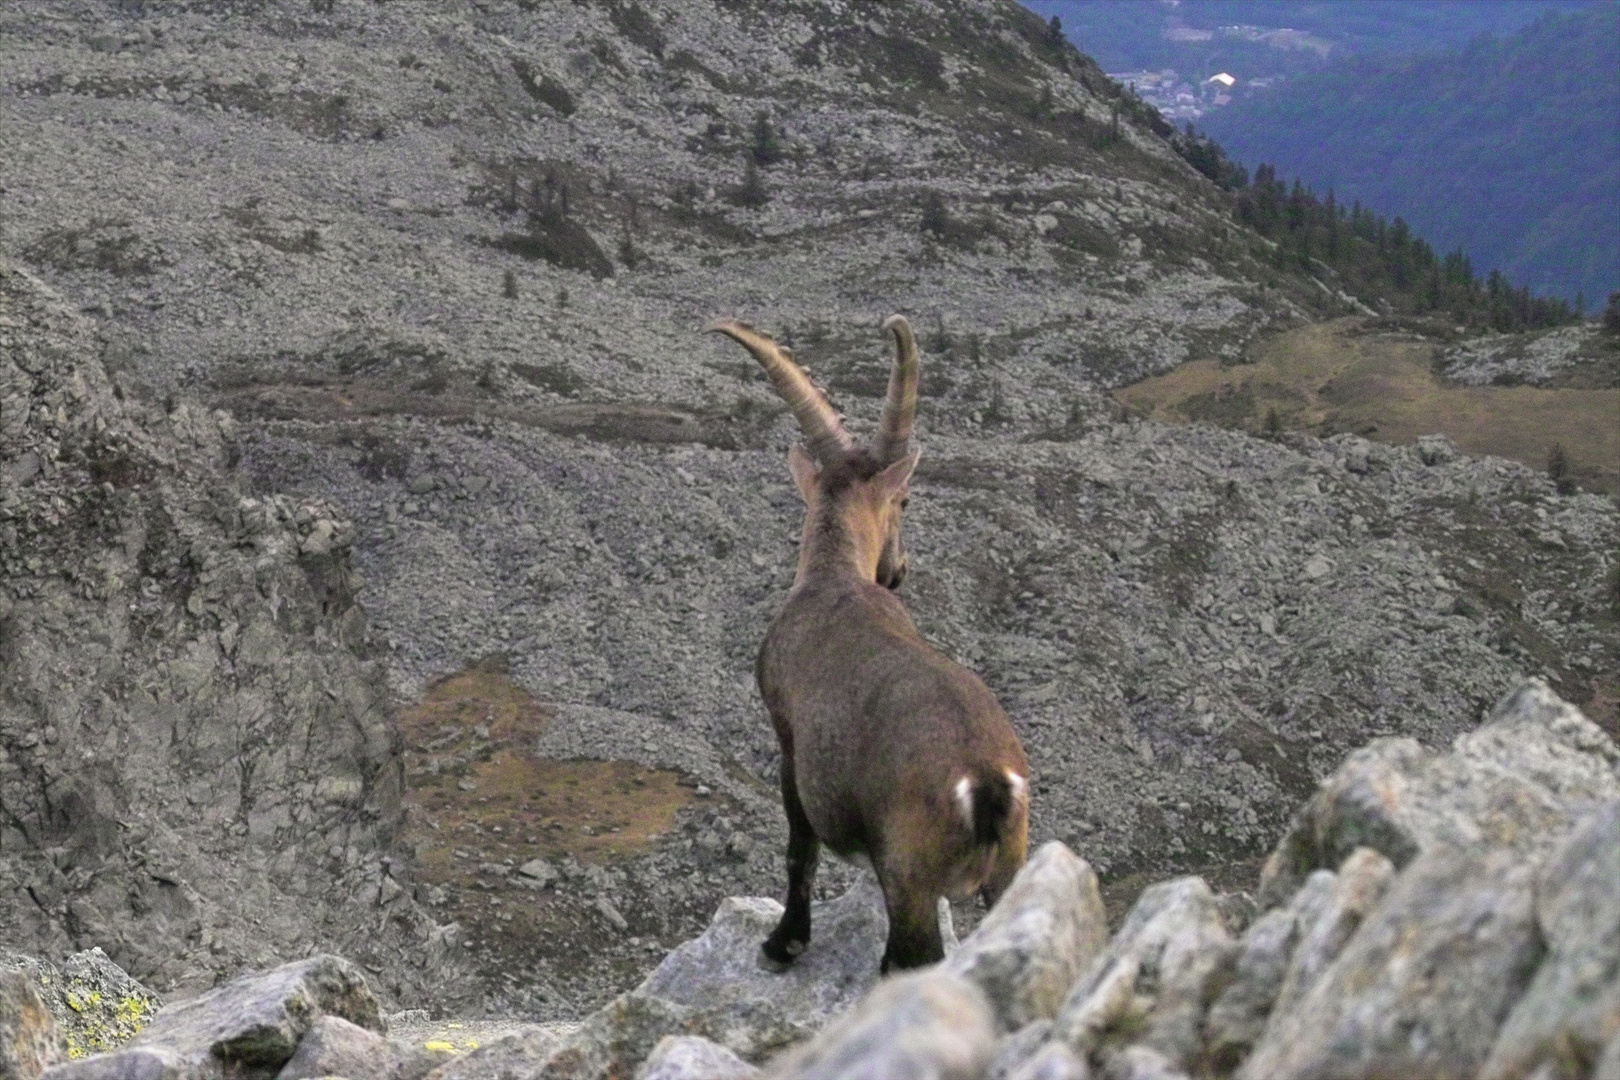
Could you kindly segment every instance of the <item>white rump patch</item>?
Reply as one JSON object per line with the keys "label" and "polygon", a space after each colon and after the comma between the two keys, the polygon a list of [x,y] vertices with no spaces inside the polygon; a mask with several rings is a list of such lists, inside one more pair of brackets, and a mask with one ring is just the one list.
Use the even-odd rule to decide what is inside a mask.
{"label": "white rump patch", "polygon": [[963,776],[956,784],[953,789],[953,795],[966,826],[971,830],[974,824],[973,819],[973,809],[971,783],[969,777]]}
{"label": "white rump patch", "polygon": [[1010,783],[1012,796],[1015,801],[1027,801],[1028,795],[1028,786],[1025,778],[1011,770],[1007,770],[1006,775]]}

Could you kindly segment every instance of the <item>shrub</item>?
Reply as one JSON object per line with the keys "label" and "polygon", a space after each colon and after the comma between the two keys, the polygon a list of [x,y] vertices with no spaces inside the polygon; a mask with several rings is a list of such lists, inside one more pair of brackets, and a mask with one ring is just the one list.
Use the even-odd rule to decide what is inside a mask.
{"label": "shrub", "polygon": [[1570,495],[1578,492],[1578,487],[1570,473],[1570,465],[1566,449],[1561,443],[1554,443],[1548,453],[1547,473],[1560,495]]}
{"label": "shrub", "polygon": [[770,166],[782,160],[783,154],[780,143],[766,112],[761,111],[756,114],[752,130],[752,140],[750,150],[753,162],[760,166]]}
{"label": "shrub", "polygon": [[764,206],[769,200],[769,195],[758,167],[751,157],[747,162],[742,183],[730,193],[729,201],[740,207],[757,208]]}

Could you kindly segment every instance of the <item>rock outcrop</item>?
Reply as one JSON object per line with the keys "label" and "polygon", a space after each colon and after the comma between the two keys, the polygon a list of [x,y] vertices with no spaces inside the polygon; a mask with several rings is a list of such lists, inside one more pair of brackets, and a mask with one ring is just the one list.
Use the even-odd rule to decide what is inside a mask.
{"label": "rock outcrop", "polygon": [[109,1050],[128,1041],[148,1023],[162,1003],[161,998],[111,961],[99,947],[67,956],[57,963],[0,949],[0,972],[14,973],[26,979],[54,1020],[52,1037],[58,1044],[58,1057],[70,1059]]}
{"label": "rock outcrop", "polygon": [[[433,1080],[494,1080],[506,1076],[582,1080],[636,1075],[646,1080],[916,1077],[1011,1080],[1184,1080],[1192,1076],[1277,1080],[1305,1075],[1608,1079],[1620,1051],[1620,755],[1611,739],[1534,681],[1503,698],[1489,719],[1443,754],[1404,752],[1381,800],[1346,800],[1366,777],[1369,754],[1357,754],[1324,783],[1269,862],[1266,894],[1278,900],[1235,940],[1215,894],[1196,876],[1148,887],[1110,940],[1090,866],[1057,843],[1041,848],[978,927],[940,965],[876,981],[884,934],[881,898],[869,882],[815,908],[813,944],[786,975],[761,970],[755,954],[780,911],[772,902],[738,897],[725,902],[707,933],[672,952],[649,980],[569,1031],[525,1028],[437,1066]],[[119,1050],[37,1071],[50,1056],[49,1017],[27,984],[0,983],[0,1032],[25,1033],[8,1064],[22,1080],[260,1075],[303,1080],[341,1069],[352,1080],[406,1077],[406,1059],[381,1035],[377,1005],[358,970],[334,957],[320,957],[238,980],[165,1010]],[[1278,884],[1301,857],[1301,834],[1363,838],[1334,869],[1311,868],[1292,890]]]}
{"label": "rock outcrop", "polygon": [[349,552],[353,528],[336,508],[318,499],[250,498],[226,473],[231,418],[176,400],[168,410],[121,399],[103,367],[92,327],[28,272],[0,259],[0,561],[8,579],[0,598],[0,941],[28,953],[51,956],[95,946],[157,991],[198,991],[247,966],[266,966],[319,945],[337,946],[375,969],[387,993],[456,981],[440,931],[410,896],[403,866],[388,848],[399,818],[400,768],[379,665],[366,658],[364,622]]}

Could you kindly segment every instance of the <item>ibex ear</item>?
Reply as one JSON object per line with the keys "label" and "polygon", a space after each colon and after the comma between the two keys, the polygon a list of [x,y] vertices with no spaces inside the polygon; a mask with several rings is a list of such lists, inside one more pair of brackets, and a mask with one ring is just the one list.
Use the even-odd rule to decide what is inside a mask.
{"label": "ibex ear", "polygon": [[790,450],[788,456],[788,468],[803,501],[809,506],[817,487],[818,470],[814,460],[801,445],[795,443]]}
{"label": "ibex ear", "polygon": [[887,500],[896,497],[904,490],[912,475],[920,458],[920,450],[913,450],[874,476],[871,482],[874,492],[880,500]]}

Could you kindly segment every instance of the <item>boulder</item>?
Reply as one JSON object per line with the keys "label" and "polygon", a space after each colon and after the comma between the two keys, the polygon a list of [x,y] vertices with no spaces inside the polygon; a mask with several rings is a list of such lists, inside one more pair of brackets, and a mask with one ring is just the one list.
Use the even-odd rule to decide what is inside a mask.
{"label": "boulder", "polygon": [[1085,1060],[1063,1043],[1051,1042],[1045,1044],[1021,1064],[1009,1075],[1008,1080],[1089,1080],[1090,1070]]}
{"label": "boulder", "polygon": [[706,932],[674,949],[642,984],[591,1015],[549,1054],[535,1075],[581,1079],[631,1075],[666,1035],[694,1035],[712,1040],[746,1060],[757,1062],[776,1051],[808,1039],[876,983],[887,934],[887,915],[875,878],[865,874],[845,893],[834,900],[812,904],[812,942],[786,972],[767,971],[759,962],[759,946],[779,920],[783,907],[772,899],[736,896],[722,901]]}
{"label": "boulder", "polygon": [[658,1042],[637,1076],[637,1080],[753,1080],[761,1075],[760,1070],[739,1058],[729,1050],[710,1040],[695,1036],[668,1036]]}
{"label": "boulder", "polygon": [[1594,814],[1548,859],[1536,878],[1535,918],[1548,952],[1530,985],[1502,1026],[1481,1073],[1482,1080],[1506,1080],[1534,1075],[1543,1064],[1553,1066],[1556,1075],[1595,1068],[1607,1045],[1620,1039],[1620,803],[1614,803]]}
{"label": "boulder", "polygon": [[1290,959],[1304,927],[1313,924],[1330,900],[1337,874],[1321,869],[1312,873],[1286,906],[1266,913],[1249,927],[1242,938],[1232,980],[1212,1004],[1205,1021],[1206,1054],[1217,1068],[1230,1069],[1242,1060],[1265,1030],[1266,1021],[1289,970]]}
{"label": "boulder", "polygon": [[65,1048],[54,1019],[27,976],[15,970],[0,970],[0,1080],[33,1080],[46,1068],[63,1056]]}
{"label": "boulder", "polygon": [[1184,877],[1152,886],[1144,891],[1117,934],[1071,990],[1055,1022],[1054,1033],[1080,1055],[1087,1055],[1110,1043],[1139,1042],[1178,1064],[1190,1060],[1199,1050],[1204,1009],[1233,965],[1237,950],[1222,921],[1215,896],[1200,877]]}
{"label": "boulder", "polygon": [[984,992],[974,983],[937,967],[889,978],[806,1045],[789,1052],[769,1066],[767,1076],[781,1080],[830,1080],[883,1077],[887,1080],[978,1080],[991,1060],[998,1029],[995,1013]]}
{"label": "boulder", "polygon": [[1187,1074],[1180,1069],[1165,1055],[1149,1047],[1141,1045],[1132,1045],[1112,1054],[1103,1072],[1104,1080],[1188,1080]]}
{"label": "boulder", "polygon": [[1501,699],[1483,725],[1456,738],[1450,754],[1433,756],[1411,738],[1382,738],[1351,754],[1296,817],[1263,869],[1259,898],[1263,909],[1285,903],[1312,870],[1336,867],[1359,846],[1377,849],[1398,868],[1437,844],[1486,844],[1528,852],[1546,846],[1601,803],[1620,799],[1620,754],[1611,738],[1539,680],[1529,680]]}
{"label": "boulder", "polygon": [[123,1044],[139,1032],[162,1005],[159,997],[110,960],[99,947],[72,954],[56,963],[25,955],[0,952],[0,970],[16,970],[26,975],[55,1020],[63,1041],[63,1058],[76,1058],[113,1049]]}
{"label": "boulder", "polygon": [[1364,847],[1352,853],[1333,877],[1331,889],[1318,905],[1302,908],[1299,939],[1291,954],[1273,1006],[1273,1013],[1286,1013],[1306,994],[1381,898],[1396,873],[1390,861],[1373,849]]}
{"label": "boulder", "polygon": [[1616,1033],[1609,1041],[1604,1050],[1592,1073],[1592,1080],[1620,1080],[1620,1033]]}
{"label": "boulder", "polygon": [[155,1077],[221,1077],[250,1068],[272,1076],[292,1058],[306,1032],[321,1016],[335,1016],[374,1032],[384,1029],[377,1002],[358,969],[341,957],[322,955],[239,978],[192,999],[162,1009],[131,1043],[117,1050],[59,1065],[43,1074],[51,1080],[79,1080],[144,1071]]}
{"label": "boulder", "polygon": [[276,1076],[276,1080],[314,1080],[319,1077],[340,1076],[348,1080],[397,1080],[402,1065],[386,1038],[337,1016],[327,1015],[317,1019],[301,1039],[292,1057]]}
{"label": "boulder", "polygon": [[1273,1010],[1263,1036],[1237,1074],[1246,1080],[1269,1080],[1303,1076],[1372,1077],[1376,1076],[1473,1077],[1484,1062],[1503,1018],[1530,981],[1543,951],[1534,915],[1532,867],[1518,850],[1439,846],[1418,857],[1397,878],[1383,901],[1367,918],[1343,950],[1294,1006]]}
{"label": "boulder", "polygon": [[[555,1028],[531,1025],[493,1039],[466,1053],[451,1057],[430,1071],[424,1070],[429,1080],[483,1080],[488,1077],[513,1076],[527,1076],[544,1066],[565,1039]],[[444,1049],[444,1043],[432,1042],[423,1048],[429,1053],[454,1053]]]}
{"label": "boulder", "polygon": [[990,999],[1002,1028],[1012,1032],[1035,1020],[1054,1018],[1071,985],[1107,942],[1107,922],[1094,871],[1062,843],[1050,842],[1035,852],[976,930],[944,962],[945,969],[977,983]]}
{"label": "boulder", "polygon": [[1051,1043],[1052,1022],[1048,1020],[1036,1020],[1014,1032],[1000,1037],[993,1049],[991,1061],[986,1071],[986,1080],[1006,1080],[1043,1047]]}

